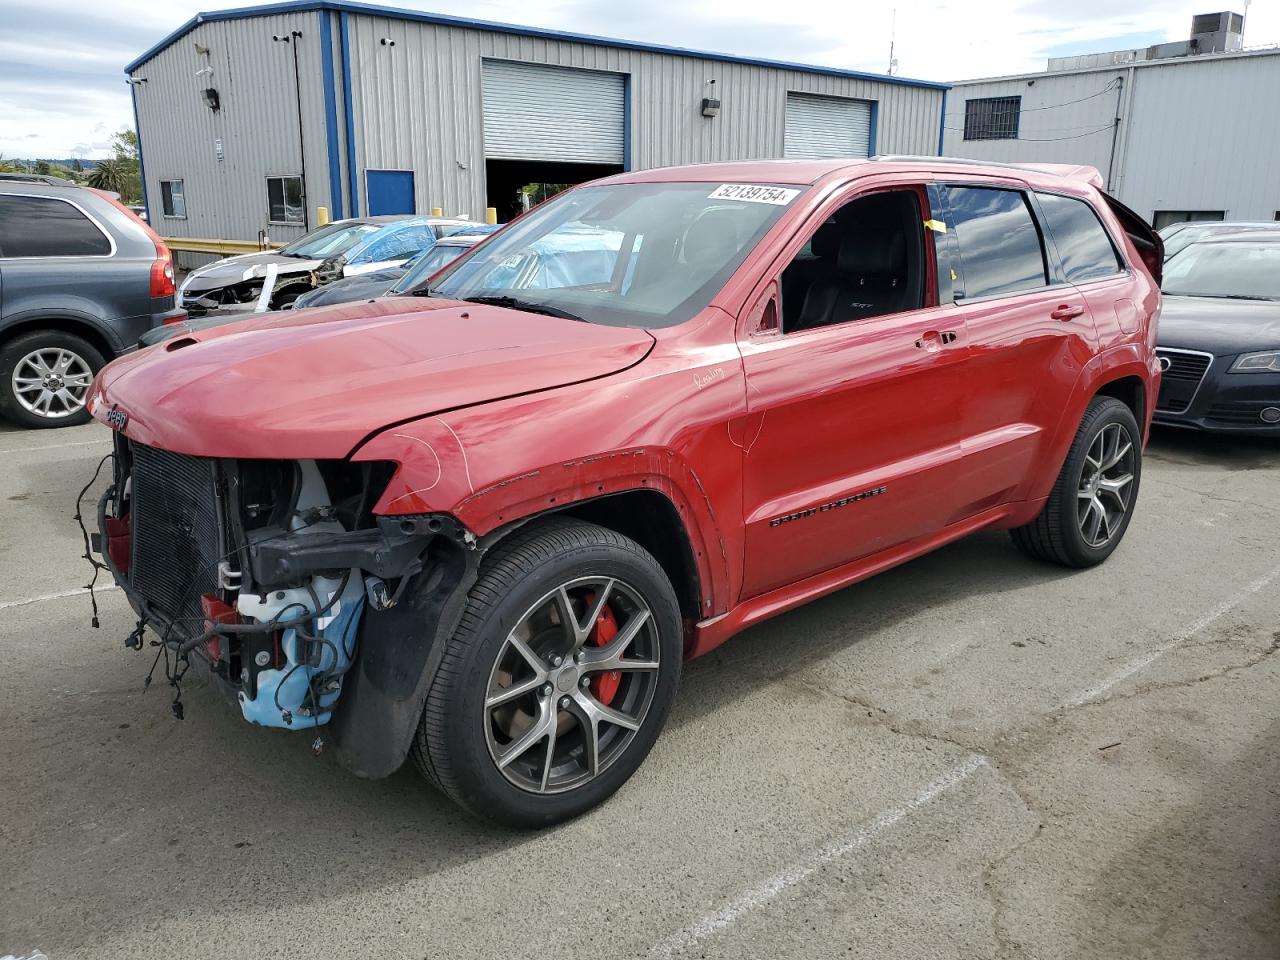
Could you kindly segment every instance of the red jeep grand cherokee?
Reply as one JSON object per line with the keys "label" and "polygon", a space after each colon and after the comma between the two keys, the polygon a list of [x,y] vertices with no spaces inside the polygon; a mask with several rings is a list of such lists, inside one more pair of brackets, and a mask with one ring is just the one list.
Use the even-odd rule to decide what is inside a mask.
{"label": "red jeep grand cherokee", "polygon": [[1118,545],[1132,516],[1160,369],[1154,355],[1161,242],[1143,221],[1103,194],[1093,168],[996,166],[940,159],[880,158],[868,161],[756,162],[650,170],[583,185],[542,204],[406,297],[266,316],[174,340],[113,362],[91,390],[91,413],[117,430],[113,482],[100,504],[98,546],[137,612],[179,664],[196,661],[254,723],[324,733],[341,761],[360,776],[385,777],[411,755],[426,777],[467,810],[514,825],[548,824],[587,810],[621,787],[650,750],[671,708],[682,665],[750,625],[983,528],[1002,527],[1033,557],[1079,567],[1101,563]]}

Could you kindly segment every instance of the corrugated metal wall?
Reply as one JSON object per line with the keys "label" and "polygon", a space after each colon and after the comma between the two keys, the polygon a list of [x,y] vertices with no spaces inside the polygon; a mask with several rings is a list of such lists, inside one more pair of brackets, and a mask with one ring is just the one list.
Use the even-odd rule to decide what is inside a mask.
{"label": "corrugated metal wall", "polygon": [[[355,213],[366,210],[365,169],[413,169],[420,212],[439,205],[448,213],[481,218],[486,201],[481,66],[485,57],[615,72],[628,77],[630,167],[636,168],[730,159],[782,157],[786,94],[798,92],[875,101],[878,128],[874,148],[880,153],[936,153],[942,90],[819,74],[354,13],[309,11],[204,22],[137,68],[133,76],[148,82],[135,88],[152,221],[163,235],[250,239],[267,226],[266,175],[300,173],[291,48],[271,39],[295,29],[304,33],[299,47],[309,212],[321,205],[352,215],[351,188],[358,194]],[[322,18],[330,23],[340,203],[335,203],[329,175],[321,28]],[[163,177],[185,180],[188,219],[176,220],[161,216],[158,183]],[[343,19],[347,22],[354,163],[348,161],[341,36]],[[211,81],[221,96],[222,110],[213,114],[200,95],[207,82],[194,73],[207,64],[215,69]],[[722,100],[720,116],[703,118],[700,100],[709,94]],[[301,227],[269,226],[272,239],[287,240],[302,234]],[[214,142],[222,139],[224,160],[216,160]],[[208,57],[196,53],[195,44],[210,48]]]}
{"label": "corrugated metal wall", "polygon": [[[1070,74],[1045,74],[1027,78],[956,85],[948,96],[943,151],[945,155],[1003,162],[1067,162],[1093,165],[1106,174],[1112,145],[1112,125],[1121,91],[1115,87],[1128,73],[1122,68],[1103,72]],[[1018,140],[963,140],[965,102],[969,99],[1021,96]]]}
{"label": "corrugated metal wall", "polygon": [[1280,54],[1152,66],[1138,69],[1122,153],[1119,193],[1126,204],[1149,217],[1156,210],[1222,210],[1233,220],[1272,220],[1280,209],[1280,105]]}
{"label": "corrugated metal wall", "polygon": [[[147,80],[135,88],[151,222],[162,235],[253,240],[259,229],[269,228],[273,240],[289,240],[304,233],[301,227],[268,225],[266,176],[302,174],[298,140],[298,118],[290,44],[273,42],[272,37],[300,30],[303,34],[298,47],[309,210],[330,203],[318,13],[300,13],[204,23],[137,69],[132,77]],[[187,220],[163,217],[160,205],[160,179],[184,179]],[[209,85],[218,90],[221,106],[216,114],[206,103],[201,91]],[[217,160],[215,142],[221,139],[224,159]],[[196,76],[203,67],[213,67],[211,76]],[[196,44],[209,49],[208,56],[197,53]]]}
{"label": "corrugated metal wall", "polygon": [[[1280,154],[1280,116],[1274,108],[1275,92],[1280,90],[1280,53],[1260,53],[1244,55],[1185,58],[1078,73],[1052,73],[955,85],[948,98],[943,154],[1004,162],[1035,161],[1092,164],[1106,176],[1112,155],[1112,127],[1118,105],[1122,121],[1116,144],[1111,190],[1126,204],[1150,220],[1158,210],[1223,210],[1228,219],[1273,219],[1280,208],[1280,180],[1273,159]],[[1018,140],[963,140],[965,99],[1021,95],[1022,107]]]}
{"label": "corrugated metal wall", "polygon": [[[630,164],[633,169],[715,160],[782,157],[786,94],[792,91],[879,101],[877,151],[883,153],[936,154],[942,90],[746,65],[355,14],[349,20],[357,137],[357,168],[413,168],[418,172],[419,210],[441,205],[447,213],[480,217],[485,203],[481,60],[491,58],[551,64],[622,73],[630,76]],[[701,98],[710,95],[721,99],[721,114],[714,119],[701,116]]]}

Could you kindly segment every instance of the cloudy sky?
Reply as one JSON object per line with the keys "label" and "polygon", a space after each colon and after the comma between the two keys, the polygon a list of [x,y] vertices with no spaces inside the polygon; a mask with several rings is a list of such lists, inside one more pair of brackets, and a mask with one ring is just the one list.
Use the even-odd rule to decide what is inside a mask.
{"label": "cloudy sky", "polygon": [[[1244,10],[1243,4],[1162,0],[1017,0],[996,13],[980,3],[942,0],[897,0],[874,4],[830,0],[610,0],[401,0],[391,5],[478,18],[747,55],[882,72],[887,70],[890,38],[896,18],[896,55],[899,75],[945,81],[1042,69],[1046,57],[1140,46],[1188,37],[1192,14],[1222,9]],[[247,0],[108,0],[104,3],[50,4],[45,0],[0,0],[0,157],[104,157],[111,132],[132,124],[130,101],[121,69],[125,64],[199,11],[246,5]],[[1255,0],[1248,9],[1246,45],[1280,44],[1280,0]]]}

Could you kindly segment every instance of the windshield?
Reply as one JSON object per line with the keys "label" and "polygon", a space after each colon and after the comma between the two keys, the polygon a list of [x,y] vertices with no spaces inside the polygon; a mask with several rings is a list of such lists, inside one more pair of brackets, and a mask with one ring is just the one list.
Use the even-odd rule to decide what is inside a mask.
{"label": "windshield", "polygon": [[683,322],[705,308],[749,252],[802,190],[768,185],[727,185],[661,182],[589,186],[566,192],[542,205],[447,270],[431,289],[431,294],[456,299],[497,299],[514,307],[554,312],[599,323],[654,328]]}
{"label": "windshield", "polygon": [[364,223],[357,224],[337,222],[311,232],[283,247],[280,251],[282,255],[306,259],[322,259],[345,252],[358,241],[380,229],[379,225]]}
{"label": "windshield", "polygon": [[423,222],[399,224],[382,228],[367,236],[363,237],[345,253],[346,260],[353,265],[368,263],[404,261],[433,246],[436,241],[436,232],[432,225]]}
{"label": "windshield", "polygon": [[471,249],[471,245],[441,244],[421,254],[408,264],[408,269],[396,283],[391,292],[399,292],[408,291],[427,280],[440,270]]}
{"label": "windshield", "polygon": [[1165,239],[1164,244],[1165,259],[1167,260],[1177,253],[1216,230],[1221,230],[1217,224],[1211,224],[1197,225],[1187,224],[1180,230],[1173,233]]}
{"label": "windshield", "polygon": [[1241,299],[1280,299],[1280,242],[1248,242],[1244,241],[1209,242],[1191,244],[1166,265],[1162,290],[1171,295],[1214,297]]}

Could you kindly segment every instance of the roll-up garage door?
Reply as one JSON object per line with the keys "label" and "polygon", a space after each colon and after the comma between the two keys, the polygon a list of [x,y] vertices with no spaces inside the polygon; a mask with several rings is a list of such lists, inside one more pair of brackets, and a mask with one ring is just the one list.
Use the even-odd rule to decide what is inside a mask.
{"label": "roll-up garage door", "polygon": [[618,74],[499,60],[483,61],[483,96],[485,156],[491,159],[503,159],[622,164],[625,105],[625,76]]}
{"label": "roll-up garage door", "polygon": [[871,103],[867,101],[792,93],[787,96],[785,120],[785,158],[800,159],[867,157],[870,152]]}

